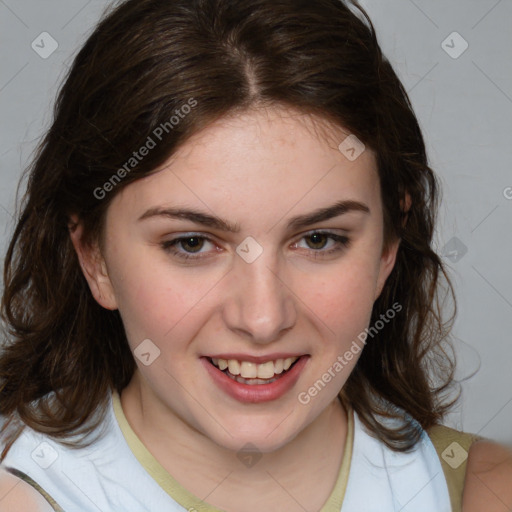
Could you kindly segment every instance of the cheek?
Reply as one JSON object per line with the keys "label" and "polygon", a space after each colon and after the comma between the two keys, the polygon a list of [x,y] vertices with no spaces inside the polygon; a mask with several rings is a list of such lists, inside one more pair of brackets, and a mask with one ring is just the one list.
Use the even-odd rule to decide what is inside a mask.
{"label": "cheek", "polygon": [[[331,272],[321,280],[311,278],[302,288],[302,295],[305,299],[304,302],[309,305],[321,321],[336,336],[340,335],[344,338],[357,334],[367,326],[371,316],[378,274],[378,266],[372,262],[361,259],[348,261]],[[312,294],[311,290],[315,290]]]}
{"label": "cheek", "polygon": [[158,345],[163,344],[167,338],[171,336],[175,337],[177,332],[190,325],[201,309],[200,305],[202,300],[212,287],[210,280],[206,279],[204,275],[193,275],[189,272],[177,269],[171,269],[170,266],[152,257],[151,261],[143,257],[137,258],[133,254],[129,261],[125,260],[115,267],[115,271],[111,278],[119,309],[130,345],[135,344],[139,341],[146,338],[154,339]]}

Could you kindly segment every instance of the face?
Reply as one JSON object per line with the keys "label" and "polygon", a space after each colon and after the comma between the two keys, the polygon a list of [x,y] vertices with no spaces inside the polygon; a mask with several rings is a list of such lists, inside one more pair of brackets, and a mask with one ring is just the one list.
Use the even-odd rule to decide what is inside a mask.
{"label": "face", "polygon": [[[372,307],[394,263],[396,245],[383,253],[383,214],[374,155],[368,149],[352,162],[337,147],[349,133],[313,122],[311,117],[285,109],[259,110],[220,120],[189,140],[156,172],[125,187],[113,200],[107,212],[104,249],[96,265],[91,255],[82,251],[82,264],[94,296],[106,308],[119,310],[137,366],[137,378],[143,391],[157,402],[169,418],[200,432],[219,445],[236,451],[248,441],[269,452],[289,442],[316,419],[333,403],[359,357],[354,342],[369,323]],[[353,359],[338,359],[352,347]]]}

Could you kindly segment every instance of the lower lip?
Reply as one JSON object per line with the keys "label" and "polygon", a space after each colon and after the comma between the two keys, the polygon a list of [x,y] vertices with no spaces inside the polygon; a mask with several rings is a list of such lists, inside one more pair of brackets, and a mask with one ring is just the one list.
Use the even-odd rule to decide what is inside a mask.
{"label": "lower lip", "polygon": [[240,383],[232,379],[216,367],[206,358],[202,356],[201,360],[209,374],[220,389],[233,398],[241,402],[248,403],[260,403],[275,400],[281,397],[286,393],[294,386],[309,358],[308,356],[301,356],[294,366],[274,382],[267,384],[257,384],[251,385]]}

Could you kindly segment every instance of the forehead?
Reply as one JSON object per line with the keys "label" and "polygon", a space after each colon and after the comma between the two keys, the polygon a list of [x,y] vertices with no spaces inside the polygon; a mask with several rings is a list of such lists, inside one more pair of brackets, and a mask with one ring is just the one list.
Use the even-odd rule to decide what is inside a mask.
{"label": "forehead", "polygon": [[[273,162],[272,169],[284,171],[285,166],[295,162],[294,168],[298,172],[304,171],[310,161],[320,164],[329,158],[333,161],[342,162],[341,155],[349,166],[358,167],[354,158],[364,146],[349,130],[312,114],[306,114],[290,108],[282,107],[262,107],[224,117],[193,136],[169,159],[168,164],[178,160],[201,163],[221,160],[227,163],[243,159],[250,155],[258,155],[266,161]],[[374,167],[373,154],[369,149],[362,153],[364,165]],[[343,152],[347,148],[343,143],[348,136],[348,146],[358,144],[356,154]],[[246,167],[252,167],[251,163],[257,164],[258,162],[246,161]],[[279,161],[273,161],[276,156],[280,156]]]}
{"label": "forehead", "polygon": [[[152,174],[127,186],[114,199],[113,203],[128,211],[139,212],[149,206],[180,203],[202,207],[219,213],[228,218],[254,214],[267,223],[284,216],[286,212],[299,213],[303,210],[320,207],[342,200],[350,199],[365,202],[380,207],[380,189],[374,154],[367,148],[354,158],[363,148],[349,131],[319,118],[284,108],[260,108],[220,119],[186,141],[168,160],[162,167]],[[353,146],[354,151],[345,152]]]}

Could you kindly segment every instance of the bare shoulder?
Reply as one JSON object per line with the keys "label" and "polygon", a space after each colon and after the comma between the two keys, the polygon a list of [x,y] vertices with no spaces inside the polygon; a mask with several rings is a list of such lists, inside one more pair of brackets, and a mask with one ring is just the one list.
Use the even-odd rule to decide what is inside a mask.
{"label": "bare shoulder", "polygon": [[4,468],[0,467],[0,512],[11,512],[15,510],[18,512],[53,512],[53,509],[41,494],[40,494],[32,487],[27,483],[6,471]]}
{"label": "bare shoulder", "polygon": [[463,512],[479,512],[483,510],[487,512],[504,512],[512,509],[512,448],[487,440],[481,440],[476,442],[471,446],[468,457],[466,477],[463,498]]}

